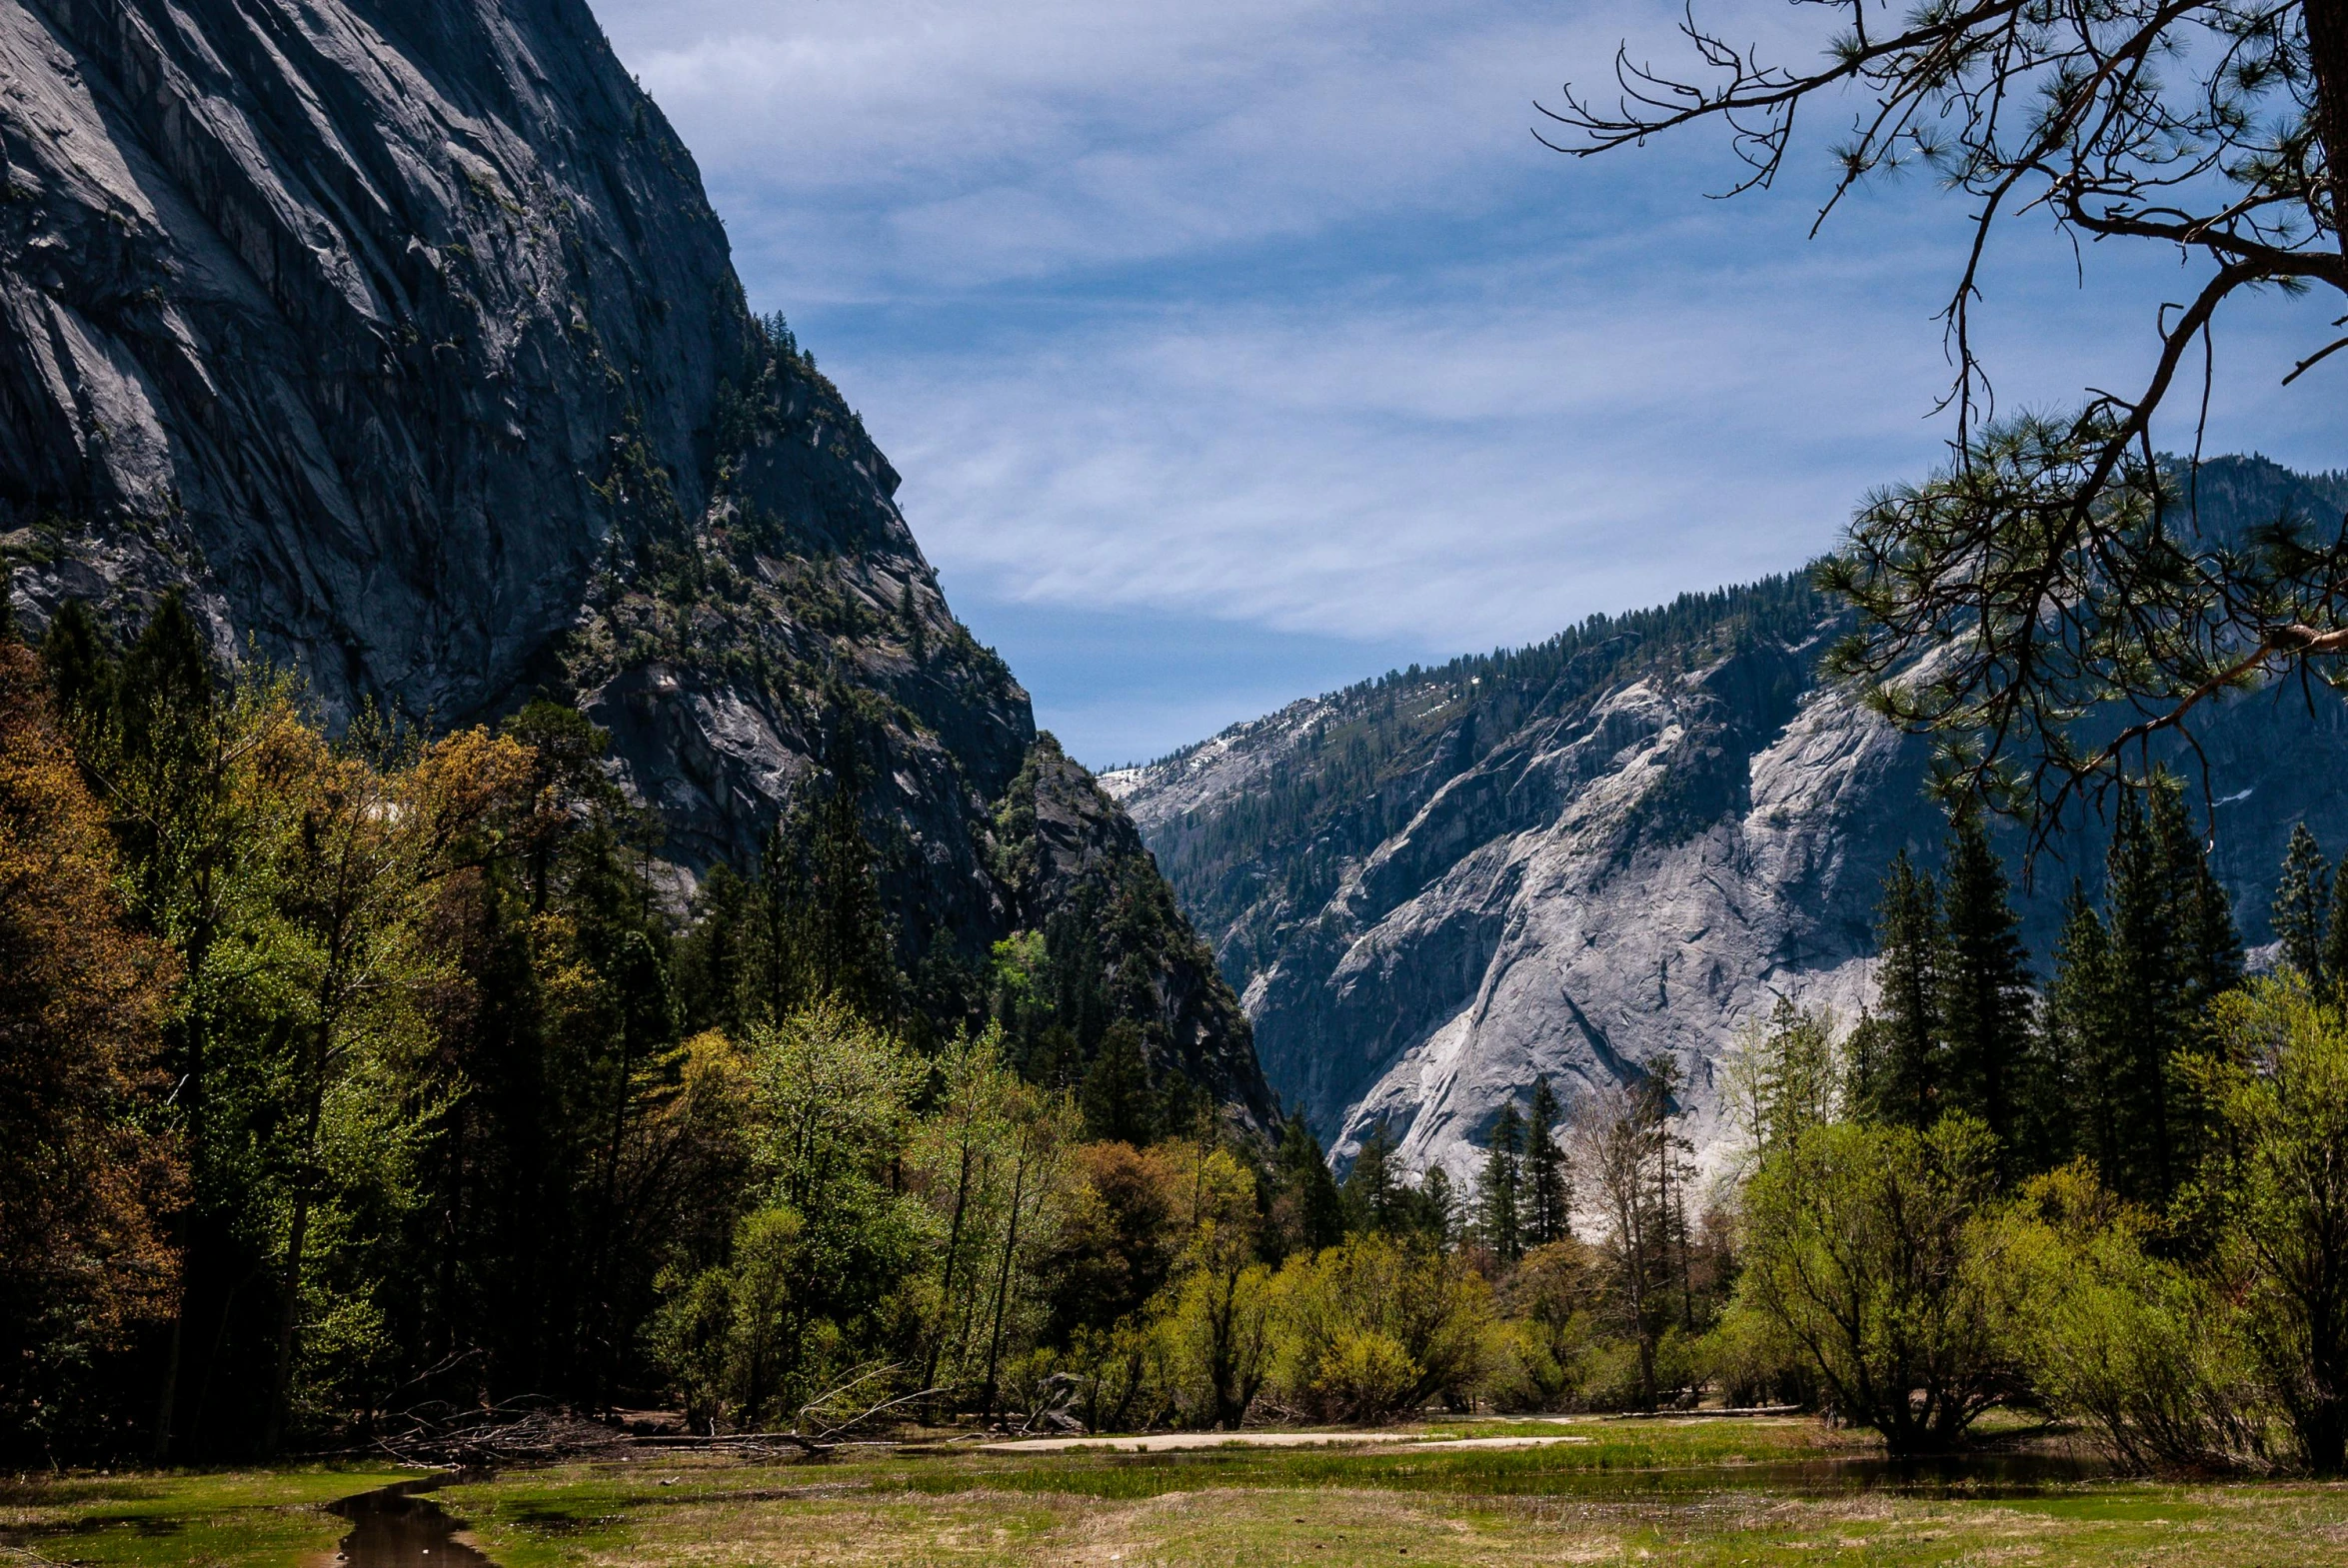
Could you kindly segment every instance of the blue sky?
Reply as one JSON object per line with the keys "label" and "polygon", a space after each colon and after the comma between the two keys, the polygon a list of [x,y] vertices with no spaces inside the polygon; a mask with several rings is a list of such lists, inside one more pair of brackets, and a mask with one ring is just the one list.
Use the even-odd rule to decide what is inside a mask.
{"label": "blue sky", "polygon": [[[1827,168],[1809,157],[1774,190],[1716,202],[1733,169],[1716,138],[1699,135],[1581,162],[1539,148],[1532,102],[1601,74],[1617,42],[1669,59],[1677,8],[1638,1],[1349,3],[1344,0],[593,0],[616,46],[695,150],[755,306],[785,312],[907,479],[900,497],[957,610],[1031,688],[1041,723],[1097,768],[1154,756],[1287,701],[1401,664],[1541,638],[1574,620],[1792,567],[1825,548],[1869,485],[1921,473],[1945,433],[1928,415],[1948,375],[1934,314],[1950,284],[1964,209],[1920,178],[1872,190],[1806,238]],[[2058,406],[2089,385],[2126,387],[2151,359],[2151,310],[2195,286],[2170,257],[2085,253],[2025,222],[1992,259],[1987,341],[2004,405]],[[2322,326],[2315,308],[2271,299],[2238,311],[2218,343],[2210,450],[2255,449],[2305,468],[2348,465],[2348,365],[2335,362],[2284,391],[2277,378]],[[1818,13],[1766,0],[1721,0],[1706,12],[1798,62]]]}

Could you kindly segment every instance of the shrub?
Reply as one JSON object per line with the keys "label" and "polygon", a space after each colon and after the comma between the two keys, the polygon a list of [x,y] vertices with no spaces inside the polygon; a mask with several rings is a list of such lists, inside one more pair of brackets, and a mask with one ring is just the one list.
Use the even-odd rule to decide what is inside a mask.
{"label": "shrub", "polygon": [[2083,1162],[2035,1178],[2001,1219],[2001,1255],[2013,1270],[2021,1308],[2013,1317],[2015,1351],[2038,1395],[2056,1412],[2085,1421],[2116,1460],[2134,1470],[2235,1464],[2264,1458],[2264,1425],[2235,1311],[2186,1270],[2146,1251],[2149,1217],[2112,1197]]}
{"label": "shrub", "polygon": [[1489,1355],[1492,1318],[1489,1287],[1458,1258],[1369,1233],[1309,1257],[1291,1258],[1275,1283],[1275,1381],[1285,1401],[1323,1420],[1366,1421],[1424,1406],[1430,1399],[1462,1396],[1479,1382]]}

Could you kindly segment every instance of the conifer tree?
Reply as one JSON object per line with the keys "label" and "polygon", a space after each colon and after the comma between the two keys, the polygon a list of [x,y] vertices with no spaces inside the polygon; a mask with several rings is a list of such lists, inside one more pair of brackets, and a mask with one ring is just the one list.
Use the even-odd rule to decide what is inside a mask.
{"label": "conifer tree", "polygon": [[1502,1262],[1513,1262],[1522,1254],[1522,1152],[1525,1126],[1513,1098],[1504,1103],[1488,1132],[1487,1152],[1479,1194],[1484,1242]]}
{"label": "conifer tree", "polygon": [[2004,867],[1986,832],[1979,807],[1968,800],[1953,815],[1946,856],[1945,939],[1938,991],[1949,1100],[1979,1117],[1999,1140],[2002,1154],[2011,1161],[2018,1121],[2017,1106],[2025,1073],[2032,1004],[2026,952],[2018,937],[2019,918],[2012,907]]}
{"label": "conifer tree", "polygon": [[864,1016],[878,1020],[894,1016],[900,985],[892,937],[882,903],[872,846],[863,829],[860,809],[866,782],[864,767],[848,724],[836,726],[826,762],[833,781],[819,810],[811,852],[812,890],[818,906],[812,932],[815,979],[820,993],[835,995]]}
{"label": "conifer tree", "polygon": [[1931,874],[1916,869],[1904,848],[1895,854],[1878,911],[1878,986],[1883,1009],[1864,1040],[1869,1054],[1858,1074],[1867,1091],[1866,1113],[1877,1120],[1923,1127],[1936,1120],[1942,1108],[1944,1067],[1941,1016],[1946,945],[1937,888]]}
{"label": "conifer tree", "polygon": [[1341,1189],[1349,1232],[1387,1234],[1396,1229],[1399,1216],[1399,1186],[1393,1166],[1394,1143],[1384,1121],[1380,1121],[1363,1141]]}
{"label": "conifer tree", "polygon": [[2325,964],[2330,871],[2316,837],[2303,819],[2293,825],[2272,906],[2272,925],[2281,945],[2281,959],[2320,991],[2328,975]]}
{"label": "conifer tree", "polygon": [[2170,1166],[2163,1188],[2164,1198],[2173,1195],[2201,1158],[2209,1127],[2204,1096],[2192,1086],[2184,1057],[2206,1055],[2217,1049],[2212,1008],[2218,997],[2242,984],[2243,954],[2228,895],[2210,867],[2205,840],[2192,826],[2181,782],[2164,775],[2154,781],[2150,818],[2159,846],[2170,898],[2170,918],[2177,933],[2180,974],[2177,1007],[2160,1067],[2168,1080],[2163,1096],[2172,1121],[2168,1133]]}
{"label": "conifer tree", "polygon": [[2110,946],[2105,924],[2075,877],[2057,944],[2043,1022],[2046,1075],[2035,1139],[2041,1160],[2050,1166],[2071,1155],[2088,1154],[2108,1176],[2120,1167],[2120,1131],[2111,1097],[2101,1092],[2111,1027],[2108,1015]]}
{"label": "conifer tree", "polygon": [[1120,1020],[1106,1030],[1099,1052],[1084,1078],[1081,1100],[1088,1135],[1096,1139],[1122,1141],[1141,1147],[1154,1141],[1160,1130],[1150,1071],[1142,1050],[1143,1039],[1140,1027],[1129,1020]]}
{"label": "conifer tree", "polygon": [[2151,816],[2171,890],[2173,917],[2180,935],[2185,965],[2183,978],[2188,1031],[2195,1040],[2206,1036],[2206,1009],[2218,996],[2239,986],[2243,973],[2243,952],[2228,893],[2211,868],[2204,835],[2193,828],[2181,782],[2165,775],[2154,782]]}
{"label": "conifer tree", "polygon": [[1675,1056],[1659,1050],[1646,1058],[1638,1100],[1646,1144],[1647,1173],[1653,1191],[1654,1229],[1665,1285],[1677,1284],[1683,1325],[1689,1332],[1695,1331],[1691,1260],[1691,1230],[1686,1209],[1686,1189],[1694,1179],[1693,1144],[1679,1129],[1684,1070]]}
{"label": "conifer tree", "polygon": [[2142,805],[2132,791],[2121,795],[2106,867],[2108,954],[2103,1015],[2108,1031],[2095,1054],[2096,1092],[2116,1130],[2115,1165],[2104,1173],[2121,1194],[2154,1205],[2165,1204],[2179,1170],[2166,1064],[2183,1010],[2182,958],[2167,863]]}
{"label": "conifer tree", "polygon": [[2333,878],[2329,902],[2324,953],[2324,969],[2334,989],[2348,984],[2348,854],[2344,854]]}
{"label": "conifer tree", "polygon": [[113,690],[113,666],[104,635],[85,603],[71,599],[57,607],[38,650],[60,720],[77,738],[86,730],[93,715],[110,710]]}
{"label": "conifer tree", "polygon": [[748,1020],[743,1011],[749,979],[749,943],[754,889],[723,859],[712,866],[695,899],[697,922],[679,947],[678,987],[688,1030],[716,1028],[735,1038],[743,1038]]}
{"label": "conifer tree", "polygon": [[1569,1237],[1572,1197],[1570,1168],[1555,1133],[1562,1119],[1562,1110],[1545,1074],[1536,1077],[1527,1121],[1524,1171],[1530,1213],[1525,1236],[1528,1245],[1543,1245]]}
{"label": "conifer tree", "polygon": [[1286,1119],[1274,1160],[1288,1246],[1311,1253],[1337,1244],[1343,1239],[1344,1223],[1342,1200],[1321,1148],[1300,1113],[1291,1113]]}
{"label": "conifer tree", "polygon": [[1458,1201],[1446,1169],[1438,1164],[1430,1167],[1424,1174],[1417,1190],[1413,1195],[1417,1212],[1417,1227],[1431,1245],[1440,1250],[1448,1250],[1456,1241]]}
{"label": "conifer tree", "polygon": [[2107,856],[2104,946],[2095,972],[2057,976],[2067,1017],[2065,1050],[2098,1131],[2104,1178],[2124,1197],[2158,1208],[2165,1207],[2197,1155],[2200,1137],[2196,1099],[2179,1080],[2179,1054],[2209,1049],[2207,1010],[2217,996],[2240,982],[2242,958],[2226,894],[2211,871],[2174,779],[2157,778],[2142,802],[2133,791],[2121,797]]}

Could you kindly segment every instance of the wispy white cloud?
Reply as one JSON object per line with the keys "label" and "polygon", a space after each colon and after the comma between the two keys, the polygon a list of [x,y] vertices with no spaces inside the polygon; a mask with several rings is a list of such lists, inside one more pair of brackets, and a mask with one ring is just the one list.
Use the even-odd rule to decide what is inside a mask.
{"label": "wispy white cloud", "polygon": [[[1792,566],[1826,544],[1866,487],[1928,465],[1944,430],[1924,419],[1948,372],[1932,317],[1948,284],[1963,213],[1920,180],[1856,200],[1815,244],[1804,237],[1824,166],[1801,164],[1781,190],[1717,204],[1726,155],[1703,137],[1571,164],[1531,140],[1532,98],[1602,73],[1618,37],[1663,56],[1679,6],[1641,0],[1533,9],[1511,0],[1191,0],[1178,6],[1098,0],[595,0],[617,46],[697,151],[757,302],[789,311],[907,476],[904,501],[959,606],[982,630],[1038,607],[1113,607],[1437,650],[1540,637],[1573,618]],[[2086,256],[2093,290],[2073,287],[2070,249],[2037,229],[2017,232],[1998,259],[1984,328],[2007,405],[2058,403],[2142,373],[2153,306],[2185,285],[2153,257]],[[2342,461],[2344,367],[2277,394],[2306,312],[2273,300],[2244,311],[2222,346],[2213,395],[2216,441],[2308,463]],[[1073,659],[1037,692],[1044,712],[1093,713],[1115,698]],[[1804,18],[1785,7],[1720,0],[1746,34],[1790,42]],[[1148,749],[1129,722],[1118,745]]]}

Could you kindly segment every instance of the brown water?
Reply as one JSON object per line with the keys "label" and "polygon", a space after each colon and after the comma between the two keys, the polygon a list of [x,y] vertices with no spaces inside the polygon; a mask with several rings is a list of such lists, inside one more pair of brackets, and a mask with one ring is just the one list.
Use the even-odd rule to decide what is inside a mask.
{"label": "brown water", "polygon": [[345,1499],[332,1505],[332,1511],[350,1520],[353,1528],[342,1540],[336,1561],[352,1568],[494,1568],[481,1552],[454,1539],[462,1525],[438,1505],[418,1493],[437,1482],[405,1483]]}

